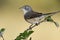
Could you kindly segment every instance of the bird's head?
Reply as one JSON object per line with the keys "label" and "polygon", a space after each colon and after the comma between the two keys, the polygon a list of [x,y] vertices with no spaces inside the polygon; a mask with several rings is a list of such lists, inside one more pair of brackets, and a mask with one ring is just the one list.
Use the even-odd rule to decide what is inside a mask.
{"label": "bird's head", "polygon": [[32,11],[32,10],[31,6],[27,5],[21,7],[18,9],[22,9],[24,13],[26,13]]}

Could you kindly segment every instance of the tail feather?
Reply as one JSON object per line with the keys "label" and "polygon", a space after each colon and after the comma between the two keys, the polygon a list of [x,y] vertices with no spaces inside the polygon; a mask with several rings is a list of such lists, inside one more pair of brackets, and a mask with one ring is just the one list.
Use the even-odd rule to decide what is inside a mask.
{"label": "tail feather", "polygon": [[55,14],[60,12],[60,11],[55,11],[57,12],[46,13],[48,14],[42,14],[47,17],[48,16],[53,16]]}

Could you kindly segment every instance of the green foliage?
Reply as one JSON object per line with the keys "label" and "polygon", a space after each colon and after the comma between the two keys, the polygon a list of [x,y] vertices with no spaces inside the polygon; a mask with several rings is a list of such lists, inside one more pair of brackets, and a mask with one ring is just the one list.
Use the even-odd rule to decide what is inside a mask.
{"label": "green foliage", "polygon": [[49,16],[44,19],[51,22],[53,22],[53,18],[52,20],[51,16]]}
{"label": "green foliage", "polygon": [[1,30],[2,32],[5,31],[5,28],[2,28]]}
{"label": "green foliage", "polygon": [[0,31],[0,32],[4,32],[5,30],[5,28],[2,28]]}
{"label": "green foliage", "polygon": [[22,34],[21,32],[19,36],[16,36],[18,37],[14,40],[20,40],[28,38],[34,31],[30,30],[25,30]]}

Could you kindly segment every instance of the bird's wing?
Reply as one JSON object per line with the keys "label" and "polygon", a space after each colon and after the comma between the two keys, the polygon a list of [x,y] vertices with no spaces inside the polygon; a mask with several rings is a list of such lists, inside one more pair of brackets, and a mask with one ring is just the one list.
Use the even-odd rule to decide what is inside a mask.
{"label": "bird's wing", "polygon": [[42,13],[34,12],[30,12],[26,13],[25,17],[28,19],[34,18],[42,16]]}

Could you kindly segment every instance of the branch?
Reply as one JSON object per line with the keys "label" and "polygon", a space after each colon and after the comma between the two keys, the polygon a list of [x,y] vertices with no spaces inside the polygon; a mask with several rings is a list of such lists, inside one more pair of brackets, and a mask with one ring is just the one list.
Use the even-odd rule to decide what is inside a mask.
{"label": "branch", "polygon": [[[19,36],[16,36],[18,37],[14,40],[23,40],[21,39],[26,40],[27,40],[30,35],[34,32],[32,29],[41,23],[45,21],[50,22],[54,22],[51,18],[51,16],[46,17],[43,21],[42,21],[38,24],[28,26],[30,27],[22,33],[21,32]],[[29,40],[32,40],[31,36]]]}

